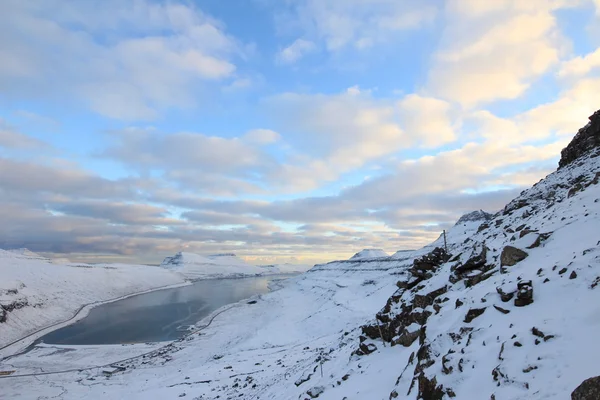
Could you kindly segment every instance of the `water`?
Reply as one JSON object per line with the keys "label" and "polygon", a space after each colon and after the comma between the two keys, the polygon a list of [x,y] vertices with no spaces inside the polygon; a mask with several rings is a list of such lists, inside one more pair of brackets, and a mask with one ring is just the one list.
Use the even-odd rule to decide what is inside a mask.
{"label": "water", "polygon": [[184,335],[187,327],[196,323],[220,307],[260,294],[268,292],[270,282],[290,277],[288,275],[234,279],[219,279],[198,281],[189,286],[161,290],[135,296],[93,308],[87,317],[73,324],[52,332],[42,337],[39,341],[50,344],[81,345],[139,343],[175,340]]}

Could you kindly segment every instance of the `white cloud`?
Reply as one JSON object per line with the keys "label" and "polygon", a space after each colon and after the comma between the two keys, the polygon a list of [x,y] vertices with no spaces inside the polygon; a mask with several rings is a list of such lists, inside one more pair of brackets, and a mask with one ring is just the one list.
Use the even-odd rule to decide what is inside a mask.
{"label": "white cloud", "polygon": [[594,69],[600,68],[600,47],[594,51],[582,57],[583,56],[576,57],[570,60],[563,62],[559,71],[558,74],[559,77],[577,77],[581,76],[586,75]]}
{"label": "white cloud", "polygon": [[272,130],[266,129],[255,129],[248,132],[243,136],[244,140],[254,144],[263,145],[272,144],[279,141],[281,138],[280,134]]}
{"label": "white cloud", "polygon": [[371,92],[352,87],[341,93],[332,95],[287,93],[271,98],[266,104],[273,114],[277,116],[284,139],[295,150],[285,163],[270,174],[272,183],[279,185],[283,184],[293,190],[310,190],[325,182],[335,180],[342,174],[359,169],[367,164],[412,146],[425,147],[435,147],[455,141],[453,115],[450,105],[441,100],[411,94],[398,101],[391,99],[376,99]]}
{"label": "white cloud", "polygon": [[33,137],[20,133],[10,126],[0,117],[0,148],[26,150],[33,150],[46,149],[50,148],[50,145]]}
{"label": "white cloud", "polygon": [[316,46],[313,42],[302,39],[297,39],[291,44],[283,49],[277,54],[276,61],[282,64],[292,64],[308,54],[316,50]]}
{"label": "white cloud", "polygon": [[348,47],[355,48],[365,48],[381,42],[388,42],[395,33],[418,28],[434,20],[437,10],[435,2],[429,0],[418,2],[402,0],[301,0],[294,3],[294,12],[281,20],[282,30],[289,30],[290,26],[299,30],[306,36],[317,41],[323,41],[327,49],[331,51],[338,51]]}
{"label": "white cloud", "polygon": [[558,64],[561,54],[566,50],[566,42],[558,30],[556,18],[553,13],[554,8],[571,5],[566,3],[541,0],[524,2],[511,0],[500,0],[487,2],[474,0],[456,0],[448,3],[446,19],[448,23],[444,29],[441,48],[434,56],[434,65],[429,75],[428,90],[432,93],[443,98],[459,102],[466,107],[473,107],[479,104],[501,99],[514,99],[522,95],[530,86],[532,81],[541,76]]}
{"label": "white cloud", "polygon": [[411,94],[404,97],[398,104],[400,114],[401,124],[408,135],[414,137],[426,147],[435,147],[452,142],[456,140],[455,127],[458,115],[451,113],[451,106],[445,101],[433,98],[427,98],[415,94]]}
{"label": "white cloud", "polygon": [[154,119],[164,108],[191,106],[204,85],[211,81],[219,81],[231,76],[236,68],[231,59],[242,51],[236,41],[226,34],[220,23],[208,17],[193,6],[170,3],[163,4],[145,0],[127,1],[106,0],[100,8],[88,2],[61,2],[54,0],[35,2],[8,0],[0,14],[0,57],[7,61],[0,64],[0,88],[15,97],[71,96],[79,100],[83,98],[97,112],[109,117],[121,119]]}

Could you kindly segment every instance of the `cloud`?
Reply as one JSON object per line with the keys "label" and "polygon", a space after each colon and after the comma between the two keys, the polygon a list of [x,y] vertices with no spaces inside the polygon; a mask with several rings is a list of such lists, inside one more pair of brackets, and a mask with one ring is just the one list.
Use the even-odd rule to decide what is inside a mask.
{"label": "cloud", "polygon": [[294,3],[292,12],[280,18],[281,30],[287,30],[291,28],[301,32],[304,37],[324,42],[325,48],[330,51],[334,52],[349,48],[358,49],[368,47],[384,42],[390,42],[395,33],[416,29],[434,20],[437,10],[434,1],[417,2],[392,0],[302,0]]}
{"label": "cloud", "polygon": [[281,135],[273,130],[265,129],[255,129],[247,132],[243,137],[243,139],[249,142],[254,144],[263,145],[272,144],[277,142],[281,139]]}
{"label": "cloud", "polygon": [[559,77],[575,77],[582,76],[586,75],[594,69],[600,68],[600,47],[594,51],[584,56],[579,56],[567,61],[563,62],[559,71],[558,74]]}
{"label": "cloud", "polygon": [[427,89],[436,96],[461,103],[464,107],[471,107],[501,99],[514,99],[520,96],[529,88],[532,81],[541,76],[559,63],[560,55],[565,51],[566,43],[558,28],[556,18],[552,12],[557,8],[567,6],[567,3],[544,1],[519,2],[511,0],[501,0],[490,2],[483,2],[475,0],[456,0],[448,3],[446,10],[446,20],[441,47],[434,56],[434,63],[429,75]]}
{"label": "cloud", "polygon": [[308,54],[316,50],[316,46],[313,42],[302,39],[296,39],[293,43],[283,49],[277,54],[276,59],[277,62],[283,64],[292,64],[296,62]]}
{"label": "cloud", "polygon": [[67,4],[54,0],[38,3],[8,0],[0,16],[0,56],[4,61],[0,67],[0,89],[14,97],[41,98],[49,96],[69,97],[72,101],[85,100],[94,111],[109,117],[120,119],[155,119],[162,110],[172,107],[187,107],[195,104],[197,94],[207,82],[222,80],[231,76],[236,69],[232,59],[242,51],[240,45],[224,32],[223,26],[191,5],[151,2],[146,0],[130,1],[107,0],[100,8],[85,2],[71,2]]}
{"label": "cloud", "polygon": [[50,149],[50,145],[33,137],[18,132],[13,128],[7,124],[4,120],[0,118],[0,147],[3,147],[7,149],[28,150]]}
{"label": "cloud", "polygon": [[125,179],[112,181],[72,167],[61,168],[57,166],[41,165],[28,162],[0,158],[0,191],[23,193],[29,193],[29,196],[33,196],[37,193],[48,193],[63,196],[103,199],[130,198],[133,192],[130,180]]}
{"label": "cloud", "polygon": [[[248,168],[264,166],[268,162],[268,158],[259,148],[252,145],[240,138],[225,138],[217,136],[210,136],[199,133],[183,132],[168,134],[151,129],[135,128],[130,128],[109,133],[114,142],[101,155],[121,162],[126,165],[147,169],[192,169],[196,171],[202,171],[223,173],[244,171]],[[263,132],[255,135],[261,136],[263,140],[268,133]],[[271,140],[274,135],[270,134]]]}

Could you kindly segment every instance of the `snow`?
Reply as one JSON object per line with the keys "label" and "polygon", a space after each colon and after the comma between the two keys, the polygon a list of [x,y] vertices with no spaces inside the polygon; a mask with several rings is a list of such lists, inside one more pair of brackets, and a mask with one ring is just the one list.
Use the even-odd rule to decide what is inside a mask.
{"label": "snow", "polygon": [[350,258],[350,260],[356,260],[367,259],[376,258],[389,257],[389,255],[381,249],[365,249],[361,251],[360,251]]}
{"label": "snow", "polygon": [[[600,157],[588,156],[548,176],[488,219],[466,218],[447,231],[446,239],[451,260],[440,265],[431,275],[412,290],[397,289],[396,283],[414,280],[410,271],[414,260],[445,244],[443,236],[418,251],[403,251],[386,258],[353,259],[317,265],[305,273],[281,282],[278,290],[255,298],[255,303],[242,302],[223,308],[199,323],[200,330],[183,339],[159,349],[131,346],[122,355],[113,348],[71,348],[65,353],[58,346],[0,361],[0,370],[15,370],[13,376],[2,378],[2,394],[8,398],[122,398],[135,399],[184,397],[195,399],[305,399],[319,392],[319,399],[388,399],[394,391],[402,399],[416,400],[419,395],[415,372],[454,392],[457,399],[492,398],[507,400],[564,399],[585,379],[600,375],[600,348],[596,344],[600,321],[600,184],[594,181],[600,174]],[[445,286],[447,290],[434,305],[424,308],[431,313],[425,324],[424,336],[406,347],[377,339],[366,339],[366,345],[377,350],[368,355],[355,355],[361,341],[362,325],[376,324],[375,316],[394,294],[399,303],[391,302],[387,314],[391,319],[414,301],[416,295],[423,295]],[[486,263],[492,267],[489,278],[467,288],[464,278],[451,283],[455,267],[486,246]],[[178,262],[168,262],[162,269],[165,273],[184,270],[200,276],[219,269],[219,259],[182,254]],[[502,302],[496,288],[513,291],[520,280],[533,281],[534,303],[518,308],[513,301]],[[500,268],[500,254],[507,245],[523,249],[529,256],[514,266]],[[115,363],[127,369],[108,377],[102,375],[102,367]],[[468,310],[485,307],[484,313],[469,322],[464,322]],[[73,367],[75,371],[55,375],[17,376],[32,372],[56,372]],[[236,264],[227,273],[249,273],[248,265]],[[412,333],[422,326],[413,320],[407,327]],[[429,359],[419,365],[419,355],[428,354]],[[137,353],[146,356],[123,361]],[[507,315],[494,306],[507,310]]]}
{"label": "snow", "polygon": [[26,250],[11,251],[0,250],[0,304],[5,305],[16,303],[27,304],[22,307],[8,312],[6,322],[0,324],[0,349],[9,343],[45,327],[71,318],[85,304],[102,302],[151,289],[185,283],[184,277],[176,273],[157,267],[137,265],[114,264],[110,265],[66,264],[55,264]]}
{"label": "snow", "polygon": [[235,255],[230,253],[205,256],[187,252],[180,252],[171,257],[166,257],[161,264],[161,267],[175,271],[183,275],[189,279],[197,279],[234,278],[250,276],[291,273],[298,273],[306,271],[310,267],[305,265],[283,264],[264,266],[256,266],[247,263]]}

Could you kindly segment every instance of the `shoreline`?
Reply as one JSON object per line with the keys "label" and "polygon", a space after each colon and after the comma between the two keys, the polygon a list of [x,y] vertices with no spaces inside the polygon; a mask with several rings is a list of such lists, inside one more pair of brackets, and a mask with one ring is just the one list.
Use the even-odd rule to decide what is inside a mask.
{"label": "shoreline", "polygon": [[[221,276],[205,277],[197,279],[192,279],[186,278],[186,282],[170,285],[162,286],[138,292],[132,293],[126,295],[111,299],[89,303],[83,305],[77,309],[71,318],[46,326],[28,334],[5,345],[0,348],[0,362],[4,361],[27,352],[32,345],[41,337],[53,331],[64,327],[79,321],[87,316],[92,309],[98,306],[157,291],[170,289],[192,285],[196,282],[200,281],[218,279],[238,279],[253,278],[273,276],[287,276],[283,280],[299,275],[298,273],[278,273],[276,274],[257,274],[242,276],[236,275],[228,277]],[[204,320],[212,316],[216,317],[215,313],[219,314],[225,311],[223,308],[230,307],[238,303],[232,303],[222,307],[196,323],[199,324]],[[281,284],[276,284],[268,289],[271,292],[282,288]],[[240,301],[247,301],[255,296]]]}
{"label": "shoreline", "polygon": [[86,317],[93,308],[97,306],[114,302],[136,296],[156,291],[186,286],[193,284],[190,280],[176,284],[162,286],[128,294],[115,298],[84,304],[77,309],[71,318],[40,328],[35,331],[28,334],[5,345],[0,348],[0,362],[22,353],[38,339],[43,336],[55,330],[69,325]]}

